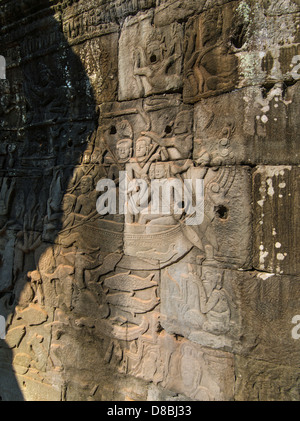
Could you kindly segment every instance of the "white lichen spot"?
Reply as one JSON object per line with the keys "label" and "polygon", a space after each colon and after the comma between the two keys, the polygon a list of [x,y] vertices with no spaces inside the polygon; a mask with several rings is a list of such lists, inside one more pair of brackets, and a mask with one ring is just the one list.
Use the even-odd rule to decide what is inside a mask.
{"label": "white lichen spot", "polygon": [[286,183],[284,182],[280,183],[279,183],[278,187],[281,188],[285,188],[286,187]]}
{"label": "white lichen spot", "polygon": [[262,113],[266,113],[270,110],[270,106],[268,105],[265,106],[261,108]]}
{"label": "white lichen spot", "polygon": [[261,200],[260,200],[257,202],[259,206],[263,207],[264,201],[264,199],[263,199]]}
{"label": "white lichen spot", "polygon": [[260,166],[257,166],[256,172],[259,173],[263,174],[264,178],[271,178],[275,176],[276,175],[284,175],[286,170],[292,171],[292,166],[284,165],[279,165],[274,167],[272,166],[258,165]]}
{"label": "white lichen spot", "polygon": [[261,119],[262,123],[266,124],[268,122],[268,118],[265,114],[261,116]]}
{"label": "white lichen spot", "polygon": [[260,253],[259,259],[260,265],[260,269],[264,269],[264,265],[265,259],[268,255],[269,253],[266,251],[261,250]]}
{"label": "white lichen spot", "polygon": [[287,254],[287,253],[282,254],[284,253],[277,253],[276,257],[278,261],[279,259],[280,261],[284,260]]}
{"label": "white lichen spot", "polygon": [[281,247],[281,243],[280,242],[276,242],[275,244],[275,248],[280,248]]}
{"label": "white lichen spot", "polygon": [[269,178],[267,180],[268,187],[269,185],[267,192],[269,196],[273,196],[274,194],[274,189],[272,184],[272,180],[273,179]]}
{"label": "white lichen spot", "polygon": [[278,197],[281,198],[284,196],[281,194],[279,194]]}
{"label": "white lichen spot", "polygon": [[275,275],[274,273],[261,273],[257,275],[257,277],[263,280],[265,280]]}
{"label": "white lichen spot", "polygon": [[251,9],[248,3],[244,1],[242,1],[238,6],[236,9],[237,14],[243,18],[244,22],[249,23],[250,21]]}
{"label": "white lichen spot", "polygon": [[275,236],[277,235],[276,230],[274,227],[272,230],[272,235]]}

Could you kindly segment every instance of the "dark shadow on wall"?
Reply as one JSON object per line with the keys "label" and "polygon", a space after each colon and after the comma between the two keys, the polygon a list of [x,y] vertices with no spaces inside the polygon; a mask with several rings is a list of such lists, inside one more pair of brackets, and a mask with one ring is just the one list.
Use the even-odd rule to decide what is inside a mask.
{"label": "dark shadow on wall", "polygon": [[[39,386],[43,396],[41,378],[46,376],[49,361],[44,360],[42,349],[49,345],[44,329],[51,324],[51,314],[46,314],[45,307],[54,307],[58,304],[53,297],[53,304],[43,289],[39,272],[39,265],[46,264],[51,265],[52,244],[56,243],[58,233],[67,229],[72,214],[68,209],[74,210],[74,194],[79,185],[82,174],[76,166],[85,161],[85,150],[92,152],[97,125],[96,103],[90,82],[80,58],[72,50],[62,32],[62,24],[51,8],[53,1],[20,0],[16,1],[0,1],[1,36],[1,53],[7,60],[7,79],[0,81],[0,241],[0,314],[5,317],[7,333],[5,340],[0,340],[0,400],[7,401],[27,400],[23,393],[26,387],[31,387],[30,396],[39,398]],[[33,378],[33,384],[27,385],[27,377]],[[67,284],[68,273],[61,275]],[[48,395],[49,401],[60,397]],[[73,246],[69,236],[68,245]],[[58,303],[63,306],[69,303]]]}

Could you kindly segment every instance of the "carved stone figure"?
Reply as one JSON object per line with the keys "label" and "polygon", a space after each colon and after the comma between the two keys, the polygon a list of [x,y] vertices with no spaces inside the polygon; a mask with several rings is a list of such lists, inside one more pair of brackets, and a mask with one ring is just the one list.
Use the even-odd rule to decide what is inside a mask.
{"label": "carved stone figure", "polygon": [[202,14],[200,17],[190,19],[185,40],[184,85],[184,100],[187,102],[194,102],[202,98],[228,91],[234,88],[237,78],[237,58],[230,51],[228,46],[229,40],[228,30],[233,23],[232,7],[229,5],[221,8],[215,8]]}

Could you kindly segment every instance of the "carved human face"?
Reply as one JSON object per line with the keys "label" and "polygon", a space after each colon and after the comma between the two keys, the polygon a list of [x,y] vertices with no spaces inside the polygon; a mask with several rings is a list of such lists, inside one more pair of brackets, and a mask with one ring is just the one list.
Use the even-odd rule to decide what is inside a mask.
{"label": "carved human face", "polygon": [[131,142],[127,141],[121,141],[117,146],[117,152],[119,159],[123,159],[122,160],[126,159],[130,157],[131,149],[131,145],[130,147]]}
{"label": "carved human face", "polygon": [[164,178],[166,174],[164,165],[162,164],[156,164],[155,169],[155,178],[158,179]]}
{"label": "carved human face", "polygon": [[73,201],[70,197],[66,196],[64,199],[63,203],[62,208],[64,214],[68,214],[72,211],[73,207]]}
{"label": "carved human face", "polygon": [[210,295],[213,290],[214,288],[215,290],[218,281],[218,277],[216,274],[209,270],[206,270],[202,278],[202,282],[207,294]]}
{"label": "carved human face", "polygon": [[136,146],[136,157],[142,157],[146,156],[148,152],[148,148],[145,140],[143,139],[141,139],[137,141]]}
{"label": "carved human face", "polygon": [[81,193],[84,194],[89,192],[90,190],[91,192],[92,184],[92,180],[88,177],[83,177],[81,181]]}

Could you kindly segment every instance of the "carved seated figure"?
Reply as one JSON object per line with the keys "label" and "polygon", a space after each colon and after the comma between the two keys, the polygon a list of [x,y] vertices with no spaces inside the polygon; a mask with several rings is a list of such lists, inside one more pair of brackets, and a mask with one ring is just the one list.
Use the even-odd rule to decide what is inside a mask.
{"label": "carved seated figure", "polygon": [[[158,195],[155,196],[154,190],[151,191],[152,195],[150,202],[147,208],[146,208],[140,212],[140,216],[138,221],[140,224],[157,225],[176,225],[177,223],[178,216],[173,213],[176,205],[176,192],[180,198],[183,190],[178,191],[178,184],[174,184],[175,193],[172,189],[164,191],[164,185],[171,181],[167,167],[168,163],[157,162],[151,164],[149,171],[149,176],[151,180],[160,180]],[[167,193],[171,194],[169,199],[164,196]],[[164,208],[168,209],[170,211],[165,213]],[[178,178],[174,180],[178,182]]]}
{"label": "carved seated figure", "polygon": [[213,269],[207,268],[203,271],[202,278],[202,282],[199,283],[200,295],[200,309],[202,313],[206,315],[206,320],[203,324],[203,330],[213,333],[224,333],[229,330],[230,314],[230,309],[227,296],[221,285],[222,277],[221,273],[216,273]]}

